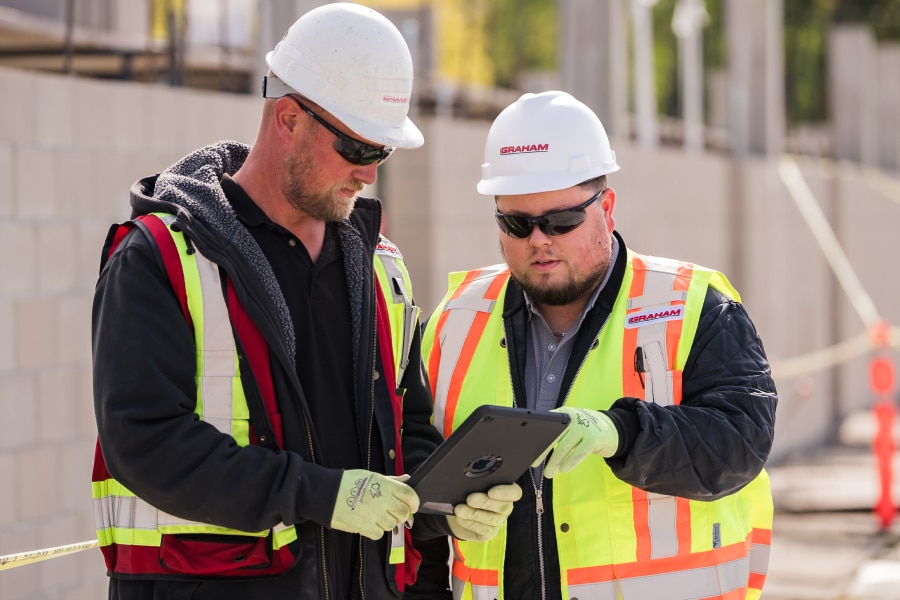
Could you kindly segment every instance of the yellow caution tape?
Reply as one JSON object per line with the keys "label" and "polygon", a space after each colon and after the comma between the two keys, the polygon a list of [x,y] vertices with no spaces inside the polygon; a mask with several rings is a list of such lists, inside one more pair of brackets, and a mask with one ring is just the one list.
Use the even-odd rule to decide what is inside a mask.
{"label": "yellow caution tape", "polygon": [[0,556],[0,571],[17,567],[57,557],[63,555],[74,553],[93,548],[98,547],[97,539],[88,541],[44,549],[29,551],[10,555]]}

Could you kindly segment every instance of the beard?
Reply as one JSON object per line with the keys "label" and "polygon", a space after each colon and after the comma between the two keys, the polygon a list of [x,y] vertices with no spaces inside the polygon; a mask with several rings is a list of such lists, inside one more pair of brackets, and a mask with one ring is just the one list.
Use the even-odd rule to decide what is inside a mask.
{"label": "beard", "polygon": [[[588,297],[602,281],[611,265],[611,252],[592,266],[591,270],[583,274],[569,272],[563,282],[552,282],[549,274],[538,275],[534,276],[524,269],[515,268],[509,264],[511,277],[521,286],[532,302],[539,305],[558,306],[563,306]],[[509,263],[501,243],[501,251],[504,259]]]}
{"label": "beard", "polygon": [[[284,163],[285,180],[282,185],[282,192],[294,208],[305,212],[314,218],[326,222],[337,222],[342,221],[348,217],[352,211],[359,191],[363,189],[364,183],[357,180],[336,183],[323,192],[315,192],[307,188],[306,182],[311,180],[315,169],[311,155],[303,153],[292,156],[285,156]],[[350,197],[344,196],[340,191],[346,188],[352,189],[357,193]]]}

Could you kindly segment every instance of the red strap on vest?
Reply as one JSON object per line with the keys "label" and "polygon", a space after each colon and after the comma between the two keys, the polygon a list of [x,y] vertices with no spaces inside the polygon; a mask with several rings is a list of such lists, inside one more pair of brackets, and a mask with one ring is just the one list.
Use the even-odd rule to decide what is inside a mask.
{"label": "red strap on vest", "polygon": [[397,388],[397,383],[395,379],[395,366],[390,325],[386,302],[380,285],[376,281],[374,286],[376,291],[376,320],[378,340],[378,346],[385,378],[385,383],[391,395],[395,430],[395,439],[396,465],[395,474],[400,475],[404,473],[401,449],[401,442],[400,431],[402,424],[402,400],[396,392]]}
{"label": "red strap on vest", "polygon": [[[236,334],[241,343],[257,383],[279,448],[284,448],[283,431],[280,413],[278,409],[270,370],[271,366],[268,347],[261,333],[239,302],[232,281],[226,277],[227,299],[230,319]],[[135,220],[141,222],[153,236],[164,264],[171,285],[177,297],[188,325],[193,329],[193,323],[188,306],[184,274],[178,250],[165,223],[157,215],[147,214],[138,216]],[[135,226],[132,222],[121,225],[115,233],[110,246],[109,256]]]}
{"label": "red strap on vest", "polygon": [[142,215],[136,218],[146,225],[156,242],[168,274],[170,282],[182,307],[182,311],[189,325],[193,330],[193,324],[187,303],[187,297],[181,261],[178,255],[178,251],[165,223],[155,215]]}
{"label": "red strap on vest", "polygon": [[[280,413],[277,404],[274,387],[274,383],[270,375],[271,364],[268,346],[259,330],[239,302],[231,278],[226,278],[227,292],[227,302],[230,318],[234,328],[235,334],[240,341],[255,378],[279,448],[284,448],[283,432]],[[251,426],[251,434],[255,437],[256,433]]]}
{"label": "red strap on vest", "polygon": [[[391,395],[394,420],[395,438],[395,474],[400,475],[404,473],[400,430],[402,426],[402,399],[397,392],[397,383],[395,379],[395,366],[390,325],[386,301],[380,285],[375,281],[376,307],[376,321],[378,340],[378,347],[381,359],[385,382]],[[404,590],[406,585],[412,585],[416,580],[418,567],[421,562],[421,553],[413,547],[410,529],[404,528],[404,564],[398,564],[395,573],[395,581],[400,591]]]}

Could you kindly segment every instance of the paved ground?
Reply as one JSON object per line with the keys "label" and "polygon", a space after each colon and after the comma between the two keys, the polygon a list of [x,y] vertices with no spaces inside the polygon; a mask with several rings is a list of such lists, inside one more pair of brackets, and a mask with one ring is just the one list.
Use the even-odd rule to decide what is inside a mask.
{"label": "paved ground", "polygon": [[[857,439],[850,444],[824,449],[815,455],[789,461],[785,464],[768,468],[771,477],[776,510],[768,579],[762,595],[763,600],[900,600],[900,515],[896,516],[887,531],[883,531],[873,509],[878,497],[879,484],[875,459],[870,449]],[[893,499],[896,506],[900,502],[900,452],[894,456]]]}

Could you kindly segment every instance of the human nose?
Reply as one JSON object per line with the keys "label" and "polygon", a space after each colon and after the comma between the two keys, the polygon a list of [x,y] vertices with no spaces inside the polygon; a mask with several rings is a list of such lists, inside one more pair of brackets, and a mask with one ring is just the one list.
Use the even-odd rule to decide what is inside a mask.
{"label": "human nose", "polygon": [[368,185],[373,184],[377,179],[377,171],[378,163],[372,163],[368,165],[359,165],[354,167],[353,174],[354,178],[363,182]]}
{"label": "human nose", "polygon": [[537,247],[550,245],[552,242],[551,236],[545,234],[537,224],[532,224],[532,230],[528,240],[531,245]]}

